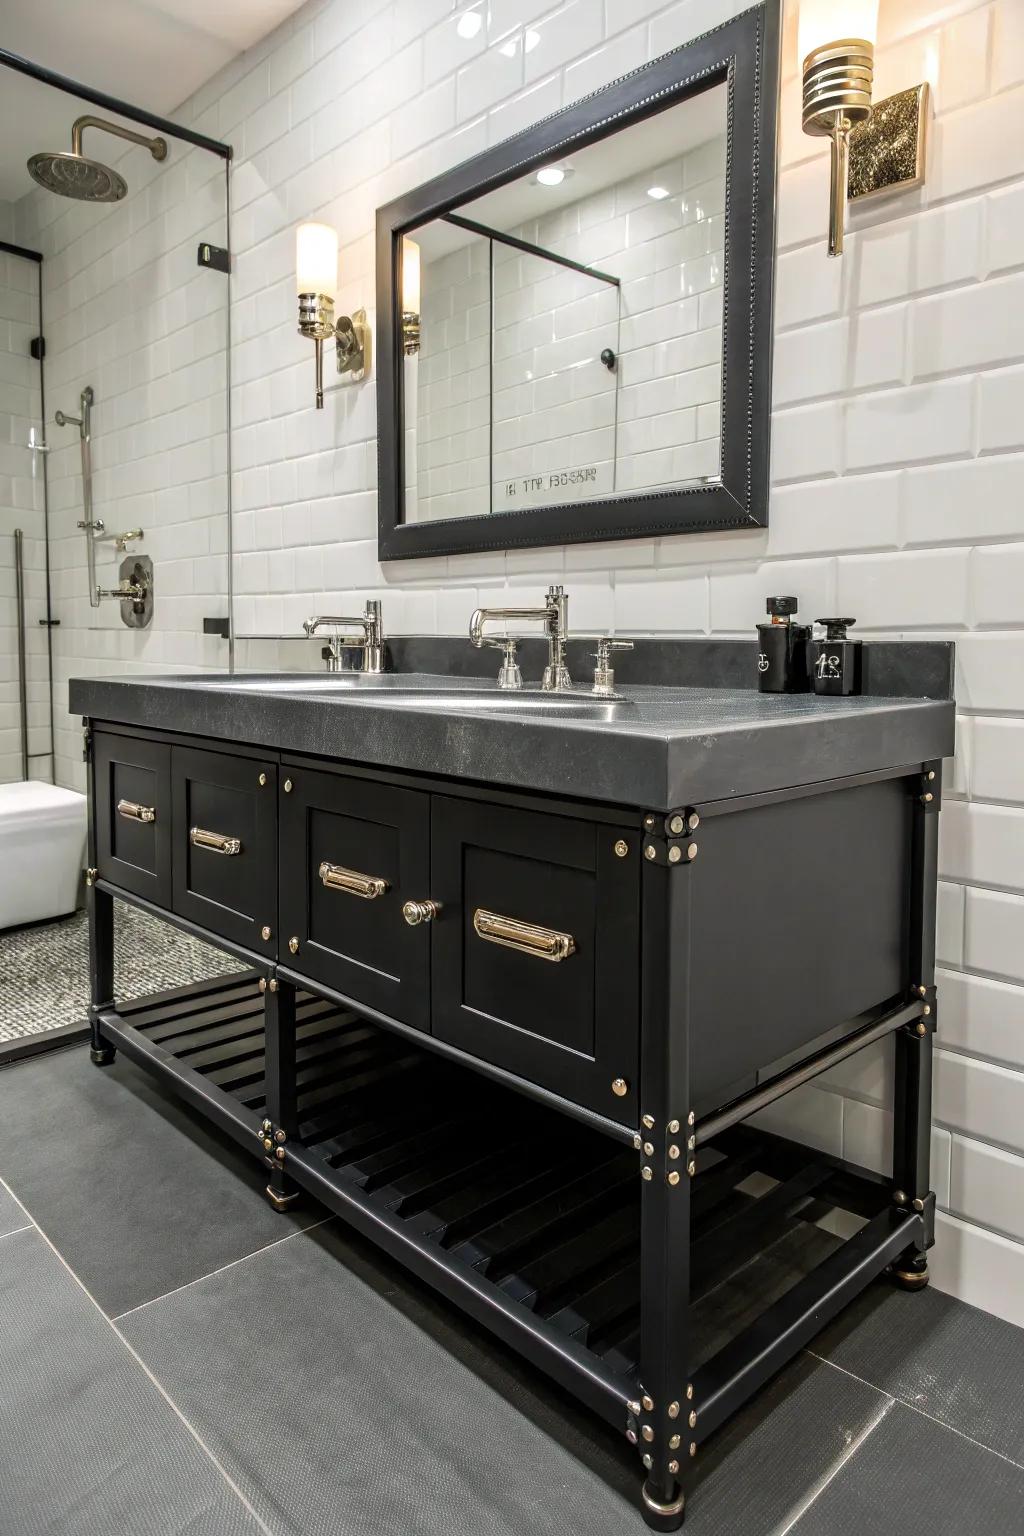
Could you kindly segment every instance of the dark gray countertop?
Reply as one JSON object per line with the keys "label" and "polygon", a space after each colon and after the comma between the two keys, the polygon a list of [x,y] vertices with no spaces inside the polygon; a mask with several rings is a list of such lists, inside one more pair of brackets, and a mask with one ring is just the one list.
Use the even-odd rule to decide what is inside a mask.
{"label": "dark gray countertop", "polygon": [[[807,695],[763,695],[749,688],[624,685],[621,704],[599,707],[596,718],[561,712],[540,716],[517,713],[516,695],[482,714],[480,679],[407,673],[333,685],[327,675],[311,673],[296,686],[294,677],[207,674],[71,680],[70,710],[93,719],[352,762],[663,811],[692,804],[950,756],[954,740],[954,704],[948,700],[867,696],[836,700]],[[445,694],[409,708],[388,697],[394,690]]]}

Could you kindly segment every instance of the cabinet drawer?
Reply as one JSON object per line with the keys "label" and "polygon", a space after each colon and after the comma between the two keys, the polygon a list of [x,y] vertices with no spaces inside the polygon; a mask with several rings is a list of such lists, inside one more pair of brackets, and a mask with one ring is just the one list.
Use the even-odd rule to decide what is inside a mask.
{"label": "cabinet drawer", "polygon": [[429,800],[425,794],[338,775],[285,767],[293,788],[281,797],[281,843],[283,850],[280,895],[282,954],[292,937],[299,941],[295,967],[346,996],[418,1028],[429,1027],[429,930],[410,928],[402,918],[403,902],[428,895]]}
{"label": "cabinet drawer", "polygon": [[100,876],[157,904],[167,906],[171,898],[171,835],[170,748],[163,744],[97,731],[94,740],[94,769],[97,866]]}
{"label": "cabinet drawer", "polygon": [[[638,1034],[639,837],[603,824],[437,797],[432,808],[430,895],[442,908],[433,923],[432,1029],[439,1038],[623,1123],[635,1123]],[[621,1097],[611,1085],[620,1079],[629,1086]],[[629,845],[624,858],[614,852],[619,840]]]}
{"label": "cabinet drawer", "polygon": [[178,914],[260,954],[275,955],[277,948],[277,768],[272,762],[176,746],[171,749],[174,843],[173,880],[173,908]]}

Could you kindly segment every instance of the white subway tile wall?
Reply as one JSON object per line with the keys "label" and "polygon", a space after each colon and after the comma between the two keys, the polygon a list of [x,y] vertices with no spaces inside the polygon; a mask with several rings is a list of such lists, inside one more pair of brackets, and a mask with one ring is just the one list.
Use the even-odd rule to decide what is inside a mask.
{"label": "white subway tile wall", "polygon": [[[809,619],[843,604],[869,636],[955,638],[963,749],[948,781],[937,935],[941,959],[934,1183],[944,1209],[933,1264],[937,1284],[1024,1324],[1024,1243],[1019,1212],[1024,1143],[1024,869],[1019,851],[1024,805],[1024,597],[1018,576],[1024,539],[1024,8],[1019,0],[881,0],[878,80],[885,90],[932,79],[936,107],[923,190],[852,211],[844,259],[826,259],[827,166],[821,144],[800,133],[794,5],[787,5],[782,106],[771,525],[762,531],[377,565],[375,557],[375,387],[331,380],[325,411],[312,410],[312,348],[294,332],[293,227],[302,217],[326,218],[342,235],[340,310],[374,302],[374,208],[741,8],[744,0],[488,0],[318,0],[210,82],[180,111],[183,122],[233,141],[232,274],[235,617],[240,632],[293,633],[308,612],[380,596],[388,631],[461,633],[476,602],[527,601],[554,578],[568,583],[571,616],[633,633],[750,635],[768,591],[793,590]],[[38,238],[51,254],[53,399],[110,356],[110,336],[83,330],[75,312],[100,287],[125,309],[126,287],[100,280],[114,262],[142,261],[125,236],[120,252],[93,235],[67,240],[53,212]],[[817,1144],[877,1162],[886,1154],[885,1063],[833,1077],[802,1095],[794,1122]],[[141,637],[75,620],[58,690],[69,672],[220,662],[221,652],[198,635],[199,603],[181,595],[182,628]],[[203,556],[178,554],[179,520],[219,528],[216,511],[196,501],[184,517],[179,486],[165,478],[146,508],[161,537],[156,578],[177,587],[203,569]],[[135,218],[143,240],[181,229],[191,202],[162,201],[151,184]],[[240,646],[243,665],[318,664],[304,641],[280,648],[268,642]],[[72,616],[70,580],[82,583],[81,550],[61,542],[59,617]],[[81,782],[72,731],[61,740],[60,779]],[[129,439],[117,464],[133,483],[138,473]],[[56,486],[57,519],[73,516],[74,497]],[[183,348],[198,337],[181,322]]]}
{"label": "white subway tile wall", "polygon": [[[29,778],[51,779],[50,739],[51,723],[47,655],[45,575],[46,554],[43,488],[43,456],[29,448],[30,441],[39,439],[40,410],[39,367],[30,354],[30,341],[39,334],[39,270],[36,262],[0,251],[0,784],[23,778],[14,531],[21,529],[24,590]],[[10,204],[0,204],[0,239],[14,243],[14,211]]]}

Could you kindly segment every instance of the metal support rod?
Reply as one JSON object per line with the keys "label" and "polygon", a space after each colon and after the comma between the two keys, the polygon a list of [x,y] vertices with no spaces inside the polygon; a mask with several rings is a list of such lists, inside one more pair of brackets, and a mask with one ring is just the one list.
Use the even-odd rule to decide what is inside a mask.
{"label": "metal support rod", "polygon": [[25,630],[25,604],[23,532],[19,527],[13,532],[16,597],[15,595],[18,663],[18,688],[21,746],[22,778],[27,781],[29,774],[26,639]]}
{"label": "metal support rod", "polygon": [[848,179],[850,121],[837,112],[834,128],[830,138],[831,148],[831,170],[828,254],[832,256],[842,255],[844,248],[844,234]]}
{"label": "metal support rod", "polygon": [[[284,1169],[298,1130],[296,1036],[296,988],[272,976],[264,994],[264,1016],[265,1028],[264,1065],[266,1118],[272,1122],[273,1130],[269,1139],[276,1140],[266,1159],[271,1165],[269,1187],[278,1203],[290,1202],[299,1190]],[[286,1140],[278,1141],[276,1133],[282,1133]]]}
{"label": "metal support rod", "polygon": [[915,1001],[887,1014],[881,1019],[793,1069],[781,1074],[716,1114],[701,1121],[696,1128],[697,1146],[708,1143],[716,1136],[872,1043],[899,1029],[903,1025],[920,1017],[924,1006],[923,1001]]}

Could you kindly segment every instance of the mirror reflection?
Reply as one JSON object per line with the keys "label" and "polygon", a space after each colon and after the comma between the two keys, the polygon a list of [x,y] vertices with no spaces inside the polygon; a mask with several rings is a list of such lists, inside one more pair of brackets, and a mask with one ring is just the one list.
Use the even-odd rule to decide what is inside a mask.
{"label": "mirror reflection", "polygon": [[546,165],[413,230],[403,240],[405,517],[407,523],[524,510],[713,480],[721,474],[722,328],[725,229],[727,90],[723,84]]}

